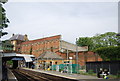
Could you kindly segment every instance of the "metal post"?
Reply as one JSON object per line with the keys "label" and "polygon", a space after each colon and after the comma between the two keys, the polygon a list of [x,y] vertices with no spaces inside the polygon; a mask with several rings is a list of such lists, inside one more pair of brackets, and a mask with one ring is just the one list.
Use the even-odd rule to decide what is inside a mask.
{"label": "metal post", "polygon": [[38,57],[37,59],[37,70],[39,68]]}
{"label": "metal post", "polygon": [[2,55],[3,57],[2,52],[2,42],[0,40],[0,81],[2,80]]}
{"label": "metal post", "polygon": [[28,63],[28,69],[29,67],[29,61]]}
{"label": "metal post", "polygon": [[53,70],[53,61],[51,57],[52,65],[52,72]]}
{"label": "metal post", "polygon": [[67,50],[67,61],[68,59],[68,48]]}
{"label": "metal post", "polygon": [[[68,55],[68,48],[67,51],[67,62],[69,60]],[[66,67],[67,67],[67,74],[69,70],[68,66],[69,68],[68,63]]]}
{"label": "metal post", "polygon": [[78,50],[77,41],[77,37],[76,40],[76,65],[77,63],[76,70],[78,74]]}

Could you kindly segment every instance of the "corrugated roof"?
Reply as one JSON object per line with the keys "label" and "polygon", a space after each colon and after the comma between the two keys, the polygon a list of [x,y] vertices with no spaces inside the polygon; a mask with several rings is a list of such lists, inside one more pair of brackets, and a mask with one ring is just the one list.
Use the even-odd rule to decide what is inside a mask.
{"label": "corrugated roof", "polygon": [[20,40],[24,41],[24,35],[17,34],[13,36],[8,40]]}
{"label": "corrugated roof", "polygon": [[54,59],[59,60],[57,59],[61,60],[64,59],[62,57],[55,53],[50,51],[47,51],[45,52],[38,57],[38,59],[49,59],[56,60]]}
{"label": "corrugated roof", "polygon": [[60,43],[60,47],[61,49],[65,49],[66,51],[66,49],[70,50],[74,52],[79,51],[88,51],[88,46],[81,47],[77,46],[74,44],[67,42],[63,40],[61,40]]}

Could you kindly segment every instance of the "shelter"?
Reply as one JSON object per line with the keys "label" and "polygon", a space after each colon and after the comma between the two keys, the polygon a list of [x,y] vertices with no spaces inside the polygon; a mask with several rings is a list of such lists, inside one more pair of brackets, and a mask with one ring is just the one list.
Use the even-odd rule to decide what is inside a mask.
{"label": "shelter", "polygon": [[32,58],[35,58],[34,55],[23,54],[11,53],[1,53],[4,55],[2,57],[6,59],[4,60],[25,60],[25,62],[29,62],[33,61]]}
{"label": "shelter", "polygon": [[37,64],[40,64],[42,66],[41,69],[46,69],[52,66],[53,65],[61,64],[62,63],[64,59],[62,57],[55,53],[50,51],[47,51],[45,52],[38,57],[38,59],[39,63]]}
{"label": "shelter", "polygon": [[[17,68],[18,66],[21,66],[21,64],[24,64],[26,66],[26,64],[27,64],[27,66],[31,66],[29,64],[34,61],[33,61],[35,57],[34,57],[34,55],[28,55],[28,54],[17,54],[17,53],[2,53],[2,59],[4,61],[12,60],[13,61],[13,68]],[[27,63],[28,63],[28,64]]]}
{"label": "shelter", "polygon": [[57,54],[53,52],[49,51],[47,51],[45,52],[38,57],[38,59],[45,60],[52,60],[50,59],[55,60],[63,60],[63,58]]}

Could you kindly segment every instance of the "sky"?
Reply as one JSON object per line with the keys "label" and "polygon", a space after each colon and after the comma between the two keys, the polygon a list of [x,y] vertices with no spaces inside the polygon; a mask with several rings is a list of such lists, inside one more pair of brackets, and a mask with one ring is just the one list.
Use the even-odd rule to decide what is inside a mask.
{"label": "sky", "polygon": [[15,34],[20,34],[24,35],[27,34],[29,39],[29,40],[33,40],[56,35],[62,35],[62,39],[71,43],[75,43],[76,38],[83,37],[91,37],[97,34],[102,34],[106,32],[118,32],[118,3],[116,2],[15,2],[9,1],[3,6],[5,7],[7,16],[10,21],[9,27],[3,31],[8,31],[8,35],[2,37],[2,40],[8,39],[12,36],[13,32]]}

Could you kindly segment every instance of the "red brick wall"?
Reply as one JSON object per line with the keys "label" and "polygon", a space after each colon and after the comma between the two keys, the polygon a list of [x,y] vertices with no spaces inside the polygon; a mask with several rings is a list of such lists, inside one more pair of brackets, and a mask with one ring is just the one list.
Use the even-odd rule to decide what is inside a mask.
{"label": "red brick wall", "polygon": [[[85,64],[85,62],[96,61],[102,61],[102,58],[94,53],[95,52],[89,52],[91,51],[87,52],[79,52],[78,55],[78,64],[80,64],[82,66],[86,65]],[[67,59],[67,55],[66,53],[56,52],[56,53],[65,59]],[[69,53],[69,56],[68,57],[73,57],[73,60],[76,60],[76,53]]]}
{"label": "red brick wall", "polygon": [[30,54],[31,48],[32,50],[32,54],[36,56],[34,57],[37,57],[45,51],[51,51],[55,52],[59,50],[60,42],[61,35],[57,35],[57,36],[48,37],[40,39],[30,41],[24,42],[20,44],[17,46],[17,50],[20,49],[20,52],[23,54]]}
{"label": "red brick wall", "polygon": [[[21,50],[19,51],[23,54],[30,54],[31,49],[32,47],[32,52],[31,54],[35,55],[35,57],[41,56],[39,55],[41,54],[45,51],[52,51],[52,49],[54,53],[55,52],[59,55],[65,59],[67,59],[67,54],[65,53],[63,53],[59,52],[60,40],[61,36],[59,35],[55,36],[39,39],[30,41],[24,42],[18,45],[17,50]],[[98,55],[93,52],[79,52],[78,55],[78,63],[82,66],[86,65],[85,64],[85,62],[96,61],[102,61],[102,60]],[[76,58],[76,53],[69,53],[69,56],[68,57],[73,57],[73,60],[77,59]]]}

